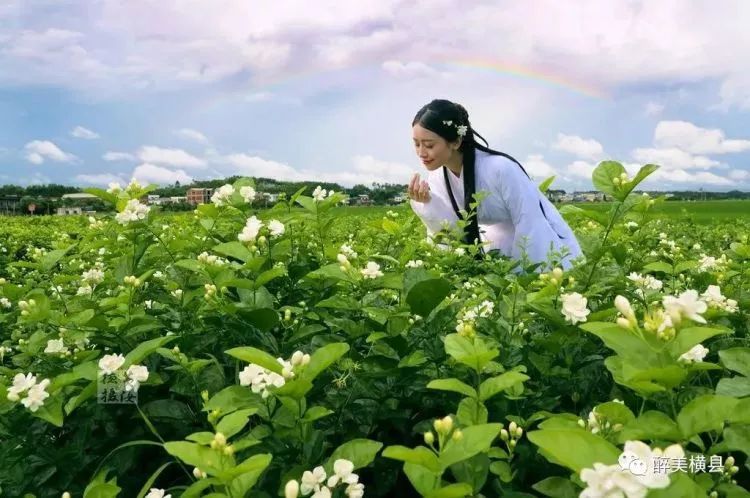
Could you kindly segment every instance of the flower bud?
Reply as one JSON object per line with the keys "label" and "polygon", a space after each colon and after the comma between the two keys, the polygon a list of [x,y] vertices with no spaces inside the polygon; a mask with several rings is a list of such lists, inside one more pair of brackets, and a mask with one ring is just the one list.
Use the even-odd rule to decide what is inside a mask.
{"label": "flower bud", "polygon": [[204,402],[208,402],[209,398],[209,394],[207,390],[203,390],[201,393],[201,397]]}
{"label": "flower bud", "polygon": [[515,448],[517,441],[515,439],[511,439],[509,444],[511,448]]}
{"label": "flower bud", "polygon": [[628,319],[623,317],[618,317],[616,322],[618,326],[624,329],[628,330],[632,327]]}
{"label": "flower bud", "polygon": [[563,277],[563,271],[561,268],[557,267],[552,271],[552,272],[553,277],[560,281]]}
{"label": "flower bud", "polygon": [[510,434],[514,434],[516,431],[518,427],[516,423],[513,420],[509,425],[509,432]]}
{"label": "flower bud", "polygon": [[67,491],[62,494],[61,498],[71,498],[71,494]]}
{"label": "flower bud", "polygon": [[733,456],[729,456],[725,461],[725,465],[726,467],[730,467],[734,465],[735,464],[735,460]]}
{"label": "flower bud", "polygon": [[523,436],[523,432],[524,432],[522,428],[521,427],[517,427],[519,428],[516,431],[516,438],[521,438]]}
{"label": "flower bud", "polygon": [[451,417],[447,416],[442,419],[443,424],[443,428],[446,434],[451,432],[450,431],[452,430],[453,426],[453,421]]}
{"label": "flower bud", "polygon": [[737,466],[732,466],[729,470],[730,475],[733,475],[739,472],[739,467]]}
{"label": "flower bud", "polygon": [[443,432],[443,423],[442,419],[436,419],[433,424],[433,427],[436,432],[441,433]]}
{"label": "flower bud", "polygon": [[500,436],[501,440],[506,441],[508,441],[509,437],[508,431],[506,429],[502,429],[500,432]]}
{"label": "flower bud", "polygon": [[428,431],[423,434],[424,439],[424,442],[429,445],[432,445],[434,442],[434,436],[432,432],[433,431]]}
{"label": "flower bud", "polygon": [[234,453],[234,451],[233,446],[229,445],[230,446],[226,446],[223,451],[224,455],[228,456],[232,456]]}
{"label": "flower bud", "polygon": [[285,488],[285,498],[296,498],[299,496],[299,492],[300,488],[299,483],[295,480],[291,480],[286,483]]}
{"label": "flower bud", "polygon": [[214,440],[217,444],[217,445],[222,447],[226,445],[226,438],[224,434],[220,432],[217,432],[214,437],[213,442]]}
{"label": "flower bud", "polygon": [[197,467],[194,467],[193,471],[193,475],[194,475],[196,479],[202,479],[207,477],[207,474],[203,471]]}
{"label": "flower bud", "polygon": [[295,351],[292,356],[291,359],[291,364],[294,366],[300,365],[302,362],[304,354],[300,351]]}
{"label": "flower bud", "polygon": [[455,441],[459,441],[463,438],[463,434],[461,430],[457,429],[453,432],[452,437],[452,439]]}

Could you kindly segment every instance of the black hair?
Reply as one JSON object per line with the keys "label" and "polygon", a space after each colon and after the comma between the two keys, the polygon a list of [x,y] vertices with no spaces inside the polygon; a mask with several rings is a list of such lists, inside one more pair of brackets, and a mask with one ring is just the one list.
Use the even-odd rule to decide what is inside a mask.
{"label": "black hair", "polygon": [[[521,164],[508,154],[491,149],[486,140],[477,132],[471,126],[468,113],[462,105],[443,99],[435,99],[421,108],[417,113],[411,125],[417,124],[437,134],[449,142],[454,142],[459,139],[459,127],[466,126],[459,150],[463,155],[463,171],[464,193],[463,206],[468,212],[470,204],[476,191],[475,176],[475,153],[477,149],[490,154],[503,156],[518,164],[527,176],[529,176]],[[480,241],[478,221],[476,211],[469,219],[465,228],[464,241],[468,244],[474,244],[475,240]],[[478,143],[474,137],[481,139],[485,145]]]}

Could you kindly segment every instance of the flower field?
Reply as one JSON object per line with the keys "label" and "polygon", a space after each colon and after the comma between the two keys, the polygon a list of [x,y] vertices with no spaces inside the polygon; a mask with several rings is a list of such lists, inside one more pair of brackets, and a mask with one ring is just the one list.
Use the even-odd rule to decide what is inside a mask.
{"label": "flower field", "polygon": [[429,497],[678,498],[750,496],[750,345],[747,334],[750,303],[750,219],[728,218],[700,224],[659,213],[665,200],[632,192],[656,167],[648,164],[631,180],[617,162],[602,162],[593,173],[594,186],[616,199],[603,210],[570,205],[560,209],[578,236],[587,258],[566,272],[555,266],[515,262],[491,253],[475,259],[477,248],[460,244],[455,233],[425,239],[422,223],[405,207],[361,210],[340,207],[342,193],[304,190],[259,213],[248,204],[256,194],[251,178],[223,187],[191,215],[165,215],[139,201],[150,189],[136,184],[89,190],[117,208],[116,216],[5,218],[0,234],[0,497],[117,497]]}

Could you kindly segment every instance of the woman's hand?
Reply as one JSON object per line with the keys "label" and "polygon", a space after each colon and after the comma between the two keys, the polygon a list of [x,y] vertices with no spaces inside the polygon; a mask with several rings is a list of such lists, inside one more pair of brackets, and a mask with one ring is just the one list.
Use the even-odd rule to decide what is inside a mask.
{"label": "woman's hand", "polygon": [[420,177],[419,173],[415,173],[410,182],[408,189],[408,194],[410,198],[419,202],[426,203],[430,201],[430,196],[429,185],[427,181],[420,181]]}

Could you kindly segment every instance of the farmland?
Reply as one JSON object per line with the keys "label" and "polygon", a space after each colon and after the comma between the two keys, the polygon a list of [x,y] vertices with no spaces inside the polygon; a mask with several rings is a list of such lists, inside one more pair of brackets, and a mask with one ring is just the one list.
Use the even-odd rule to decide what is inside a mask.
{"label": "farmland", "polygon": [[[548,265],[490,255],[479,260],[450,233],[429,240],[408,207],[341,207],[340,192],[302,192],[262,213],[250,209],[254,181],[242,178],[190,214],[163,215],[138,201],[149,189],[136,184],[96,194],[116,209],[116,216],[5,218],[0,229],[0,485],[7,496],[158,497],[155,487],[175,497],[374,496],[607,496],[607,476],[615,475],[639,497],[745,496],[750,405],[748,324],[750,261],[748,202],[670,203],[631,192],[649,172],[613,183],[624,171],[618,163],[602,163],[594,173],[594,185],[617,200],[609,204],[581,204],[561,208],[580,240],[587,259],[564,272],[552,258]],[[643,459],[643,474],[621,467],[622,456]],[[662,473],[653,465],[660,457],[686,469]]]}

